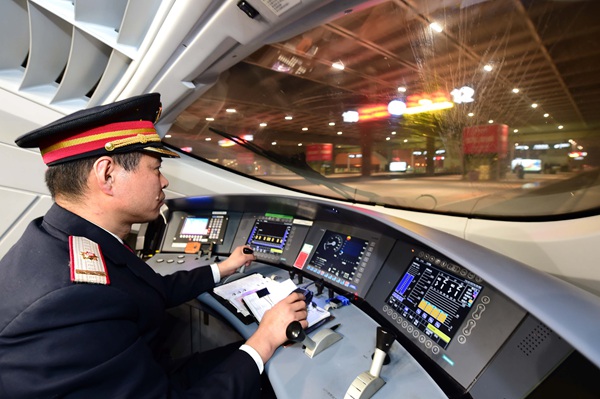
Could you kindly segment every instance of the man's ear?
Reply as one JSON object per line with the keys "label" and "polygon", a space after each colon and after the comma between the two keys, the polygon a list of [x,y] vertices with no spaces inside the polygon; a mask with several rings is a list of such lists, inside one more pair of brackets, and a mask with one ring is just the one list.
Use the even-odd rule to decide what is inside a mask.
{"label": "man's ear", "polygon": [[95,188],[107,195],[113,195],[113,181],[115,174],[115,167],[116,165],[111,157],[105,156],[99,158],[94,162],[93,167],[91,173],[91,182],[89,182],[95,186]]}

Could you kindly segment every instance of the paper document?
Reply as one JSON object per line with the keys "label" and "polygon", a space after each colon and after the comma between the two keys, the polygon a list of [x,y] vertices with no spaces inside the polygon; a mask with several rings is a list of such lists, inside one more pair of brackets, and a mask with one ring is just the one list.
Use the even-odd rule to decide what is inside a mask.
{"label": "paper document", "polygon": [[229,302],[240,313],[244,316],[249,316],[250,314],[248,309],[242,301],[243,297],[266,287],[269,281],[274,282],[273,280],[264,278],[261,274],[256,273],[243,278],[214,288],[213,292]]}
{"label": "paper document", "polygon": [[260,322],[265,312],[274,306],[278,302],[286,297],[297,288],[297,287],[291,279],[288,279],[280,283],[272,282],[275,284],[269,284],[264,288],[248,295],[244,296],[243,300],[256,319]]}
{"label": "paper document", "polygon": [[[297,287],[295,283],[290,279],[279,282],[266,278],[259,274],[254,274],[221,286],[214,288],[214,293],[220,296],[231,303],[243,316],[247,316],[251,314],[260,322],[265,312],[294,291]],[[310,327],[330,316],[329,312],[311,303],[307,307],[308,314],[307,319],[309,328]]]}

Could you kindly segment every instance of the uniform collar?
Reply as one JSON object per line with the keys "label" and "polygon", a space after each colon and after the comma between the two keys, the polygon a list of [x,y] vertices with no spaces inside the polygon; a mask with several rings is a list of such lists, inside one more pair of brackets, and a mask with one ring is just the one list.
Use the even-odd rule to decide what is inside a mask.
{"label": "uniform collar", "polygon": [[104,255],[110,258],[114,262],[118,264],[123,264],[123,251],[130,254],[132,252],[126,248],[118,237],[104,229],[69,211],[59,205],[54,203],[44,217],[43,222],[48,228],[50,234],[61,236],[60,238],[65,240],[70,236],[80,236],[85,237],[97,243],[100,247]]}

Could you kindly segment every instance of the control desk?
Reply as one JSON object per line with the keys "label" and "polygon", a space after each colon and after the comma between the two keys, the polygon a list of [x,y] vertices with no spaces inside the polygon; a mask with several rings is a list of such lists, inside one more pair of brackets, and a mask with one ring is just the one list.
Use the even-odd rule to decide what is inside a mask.
{"label": "control desk", "polygon": [[[226,195],[168,200],[170,213],[156,254],[147,261],[159,274],[205,266],[240,245],[253,247],[257,260],[248,271],[279,279],[294,277],[315,292],[315,301],[322,306],[333,296],[347,297],[351,304],[331,311],[335,319],[319,328],[326,329],[336,323],[342,339],[312,358],[305,356],[300,344],[280,349],[267,365],[266,371],[278,397],[343,398],[358,375],[369,369],[376,344],[376,331],[378,325],[396,337],[388,352],[390,363],[382,366],[380,377],[384,384],[373,396],[381,398],[404,397],[419,398],[455,397],[490,398],[523,398],[553,379],[553,371],[574,354],[598,373],[600,350],[596,344],[593,314],[600,315],[600,301],[592,295],[496,253],[456,237],[417,224],[346,205],[306,198]],[[199,301],[226,319],[244,337],[250,336],[257,325],[245,323],[210,294],[202,294]]]}

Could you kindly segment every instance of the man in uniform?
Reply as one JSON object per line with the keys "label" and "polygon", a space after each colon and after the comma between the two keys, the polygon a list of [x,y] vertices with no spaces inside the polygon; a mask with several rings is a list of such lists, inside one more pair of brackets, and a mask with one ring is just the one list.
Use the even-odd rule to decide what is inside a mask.
{"label": "man in uniform", "polygon": [[293,293],[266,313],[255,333],[240,348],[223,350],[218,358],[195,355],[175,370],[160,358],[160,331],[165,319],[165,310],[190,300],[211,289],[224,277],[256,258],[239,247],[222,263],[164,276],[158,275],[123,243],[133,224],[152,221],[158,217],[168,182],[160,171],[162,157],[179,157],[176,153],[165,148],[154,128],[160,109],[160,95],[153,93],[78,112],[17,138],[20,147],[39,148],[47,166],[46,183],[55,202],[44,217],[34,220],[21,238],[0,262],[0,398],[245,398],[258,396],[263,365],[286,339],[285,330],[290,321],[298,320],[306,328],[306,307],[301,294]]}

